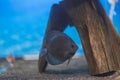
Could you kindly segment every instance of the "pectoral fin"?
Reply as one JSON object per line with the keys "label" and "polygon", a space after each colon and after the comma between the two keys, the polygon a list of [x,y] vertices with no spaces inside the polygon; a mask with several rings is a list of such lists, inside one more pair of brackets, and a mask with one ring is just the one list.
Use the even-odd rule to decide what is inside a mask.
{"label": "pectoral fin", "polygon": [[69,60],[68,58],[68,62],[67,64],[68,66],[72,58],[70,58]]}

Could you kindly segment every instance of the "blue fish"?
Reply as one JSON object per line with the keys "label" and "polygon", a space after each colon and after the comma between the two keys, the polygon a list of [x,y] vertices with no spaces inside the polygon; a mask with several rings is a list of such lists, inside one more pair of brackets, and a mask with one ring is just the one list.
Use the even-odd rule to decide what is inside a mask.
{"label": "blue fish", "polygon": [[74,55],[76,51],[78,48],[78,47],[72,39],[64,33],[57,31],[52,31],[48,33],[45,38],[46,46],[46,48],[42,49],[41,52],[40,57],[45,56],[46,61],[50,64],[55,65],[61,64],[67,60],[69,60],[70,62],[70,60]]}

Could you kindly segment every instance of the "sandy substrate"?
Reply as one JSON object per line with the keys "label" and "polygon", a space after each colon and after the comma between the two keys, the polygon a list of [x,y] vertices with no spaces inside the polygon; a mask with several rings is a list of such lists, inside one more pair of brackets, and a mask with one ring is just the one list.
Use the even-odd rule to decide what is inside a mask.
{"label": "sandy substrate", "polygon": [[[114,74],[109,76],[103,77],[90,76],[87,64],[85,58],[82,56],[80,56],[80,57],[72,59],[70,63],[68,65],[67,62],[64,63],[60,65],[55,66],[49,65],[48,66],[45,73],[40,74],[39,72],[38,74],[37,61],[32,61],[18,60],[15,62],[15,66],[13,68],[9,68],[7,72],[3,74],[4,73],[0,74],[0,80],[120,80],[120,75],[119,77],[120,72],[119,71]],[[6,65],[9,63],[2,61],[2,64],[0,65]]]}

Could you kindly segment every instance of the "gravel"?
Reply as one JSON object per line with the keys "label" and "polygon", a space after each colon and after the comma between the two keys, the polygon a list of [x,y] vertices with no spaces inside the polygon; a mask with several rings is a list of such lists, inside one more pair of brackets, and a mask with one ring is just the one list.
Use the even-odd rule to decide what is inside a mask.
{"label": "gravel", "polygon": [[[9,67],[7,72],[5,73],[0,73],[0,80],[120,80],[120,71],[119,71],[112,75],[103,77],[90,76],[86,60],[85,60],[84,56],[80,56],[80,57],[72,59],[69,64],[67,64],[67,60],[65,63],[55,66],[52,65],[48,65],[48,66],[45,73],[40,74],[38,71],[37,65],[37,61],[35,60],[27,61],[20,59],[21,60],[16,60],[15,64],[16,65],[12,68]],[[2,65],[7,65],[8,67],[8,63],[4,61],[2,61]]]}

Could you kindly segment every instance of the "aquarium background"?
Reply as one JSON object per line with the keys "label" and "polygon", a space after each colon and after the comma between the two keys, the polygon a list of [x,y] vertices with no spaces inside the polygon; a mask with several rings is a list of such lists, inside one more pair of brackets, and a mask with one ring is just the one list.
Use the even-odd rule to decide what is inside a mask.
{"label": "aquarium background", "polygon": [[[16,57],[22,57],[27,54],[39,54],[39,52],[41,48],[42,43],[46,28],[49,16],[50,11],[52,4],[57,3],[59,3],[60,0],[0,0],[0,57],[6,57],[12,54]],[[115,27],[119,34],[120,34],[120,1],[118,1],[115,3],[116,0],[100,0],[108,15],[112,21]],[[66,30],[64,32],[72,38],[79,47],[78,51],[75,53],[82,55],[84,55],[84,52],[81,43],[78,33],[74,27],[70,27],[68,26]]]}

